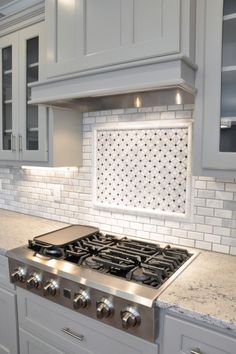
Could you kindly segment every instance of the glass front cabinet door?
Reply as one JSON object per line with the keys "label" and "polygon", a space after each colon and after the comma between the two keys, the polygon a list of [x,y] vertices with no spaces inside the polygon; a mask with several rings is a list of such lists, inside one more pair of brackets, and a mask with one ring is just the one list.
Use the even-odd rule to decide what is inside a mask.
{"label": "glass front cabinet door", "polygon": [[29,161],[34,161],[43,162],[47,161],[47,135],[46,108],[29,104],[31,89],[28,85],[43,78],[45,57],[43,31],[43,23],[39,23],[23,29],[17,32],[0,39],[1,53],[1,99],[0,120],[1,124],[0,153],[0,159],[5,161],[10,160],[19,161],[23,163]]}
{"label": "glass front cabinet door", "polygon": [[196,83],[198,89],[196,103],[195,157],[199,162],[201,154],[201,172],[200,169],[196,172],[211,176],[234,177],[236,169],[236,0],[206,0],[198,3],[197,22],[197,48],[196,52],[199,66]]}

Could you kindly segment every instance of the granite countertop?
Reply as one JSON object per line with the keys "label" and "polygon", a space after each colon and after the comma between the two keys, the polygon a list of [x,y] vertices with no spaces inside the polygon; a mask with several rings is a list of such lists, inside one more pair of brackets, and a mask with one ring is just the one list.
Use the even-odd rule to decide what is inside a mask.
{"label": "granite countertop", "polygon": [[[236,335],[236,257],[212,252],[201,251],[197,257],[170,285],[157,299],[157,306],[161,308],[166,309],[176,314],[182,314],[193,319],[199,320],[211,325],[230,330]],[[35,236],[61,228],[68,225],[64,223],[0,209],[0,254],[5,254],[7,250],[26,244],[28,240]]]}
{"label": "granite countertop", "polygon": [[21,246],[27,243],[29,239],[44,233],[50,232],[68,225],[68,224],[63,223],[47,219],[31,216],[24,214],[13,212],[6,210],[0,209],[0,254],[4,255],[8,250]]}
{"label": "granite countertop", "polygon": [[231,330],[236,336],[236,257],[212,252],[201,251],[197,258],[193,261],[157,299],[157,305],[162,308],[167,309],[174,313],[182,314],[193,319],[202,321],[210,325],[214,325],[221,328]]}

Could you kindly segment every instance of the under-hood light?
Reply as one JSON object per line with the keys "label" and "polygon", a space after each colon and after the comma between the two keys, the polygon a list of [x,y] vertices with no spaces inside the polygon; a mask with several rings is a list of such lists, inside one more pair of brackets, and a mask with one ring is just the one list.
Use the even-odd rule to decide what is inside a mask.
{"label": "under-hood light", "polygon": [[134,101],[134,106],[137,108],[141,108],[142,106],[142,100],[141,96],[135,96]]}
{"label": "under-hood light", "polygon": [[78,171],[78,167],[52,167],[36,166],[21,166],[22,169],[29,170],[40,170],[57,171],[73,172],[77,172]]}
{"label": "under-hood light", "polygon": [[178,105],[182,104],[182,96],[179,91],[178,93],[177,91],[176,96],[176,104]]}

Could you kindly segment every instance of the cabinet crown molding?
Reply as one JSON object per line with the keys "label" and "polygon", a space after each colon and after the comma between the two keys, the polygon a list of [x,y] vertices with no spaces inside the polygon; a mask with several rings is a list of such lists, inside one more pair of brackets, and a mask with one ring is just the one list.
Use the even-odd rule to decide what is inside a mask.
{"label": "cabinet crown molding", "polygon": [[45,16],[45,3],[44,1],[40,1],[39,3],[21,10],[16,13],[10,14],[5,16],[0,19],[0,37],[2,37],[6,35],[31,25],[44,20]]}

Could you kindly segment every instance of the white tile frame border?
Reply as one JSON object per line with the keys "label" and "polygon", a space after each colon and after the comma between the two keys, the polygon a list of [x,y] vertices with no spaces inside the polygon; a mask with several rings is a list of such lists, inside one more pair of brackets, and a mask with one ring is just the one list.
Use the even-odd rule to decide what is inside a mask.
{"label": "white tile frame border", "polygon": [[[170,220],[188,222],[192,222],[193,210],[192,179],[192,127],[193,119],[179,119],[178,121],[174,120],[133,122],[98,124],[93,127],[93,143],[92,158],[93,162],[92,175],[93,186],[92,191],[92,202],[94,207],[98,209],[107,210],[114,212],[121,212],[135,215],[156,217],[163,219],[167,218]],[[158,128],[162,129],[167,128],[171,129],[178,128],[188,128],[188,155],[187,170],[186,193],[186,200],[185,213],[174,213],[159,211],[146,210],[142,208],[119,207],[115,205],[100,203],[97,200],[97,132],[107,130],[122,130],[133,129],[153,129]]]}

